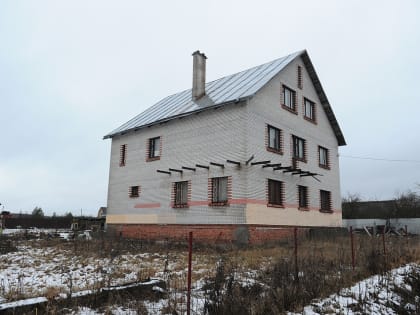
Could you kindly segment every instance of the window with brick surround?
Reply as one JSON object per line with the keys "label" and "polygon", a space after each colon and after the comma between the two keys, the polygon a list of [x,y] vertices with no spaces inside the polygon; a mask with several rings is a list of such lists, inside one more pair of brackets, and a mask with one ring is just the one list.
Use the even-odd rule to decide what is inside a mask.
{"label": "window with brick surround", "polygon": [[329,150],[323,147],[319,146],[318,148],[319,156],[319,166],[323,168],[329,169]]}
{"label": "window with brick surround", "polygon": [[183,181],[181,182],[175,182],[174,185],[174,207],[186,207],[188,204],[188,181]]}
{"label": "window with brick surround", "polygon": [[292,137],[293,149],[293,159],[301,161],[306,162],[306,141],[303,139],[299,137],[293,135]]}
{"label": "window with brick surround", "polygon": [[333,211],[332,210],[331,199],[331,193],[330,191],[320,190],[320,211],[329,212]]}
{"label": "window with brick surround", "polygon": [[299,185],[298,188],[298,195],[299,205],[299,209],[307,209],[308,207],[308,187]]}
{"label": "window with brick surround", "polygon": [[139,197],[140,193],[140,187],[138,186],[130,186],[129,191],[129,197],[131,198],[135,198]]}
{"label": "window with brick surround", "polygon": [[268,140],[267,147],[268,150],[280,153],[282,152],[282,139],[281,130],[272,126],[268,125],[267,126],[267,136]]}
{"label": "window with brick surround", "polygon": [[212,178],[212,200],[211,198],[212,205],[226,205],[228,202],[228,177],[215,177],[217,178]]}
{"label": "window with brick surround", "polygon": [[160,158],[160,144],[161,140],[160,137],[156,137],[154,138],[150,138],[149,141],[149,148],[148,158],[151,159],[156,159]]}
{"label": "window with brick surround", "polygon": [[303,87],[302,69],[302,68],[303,67],[299,66],[297,68],[297,85],[299,89],[302,89]]}
{"label": "window with brick surround", "polygon": [[283,182],[275,180],[269,179],[268,180],[268,206],[277,206],[281,207],[283,206],[284,192]]}
{"label": "window with brick surround", "polygon": [[125,166],[126,162],[126,156],[127,146],[128,145],[124,144],[120,146],[120,153],[119,166],[121,167]]}
{"label": "window with brick surround", "polygon": [[284,108],[293,112],[296,112],[296,92],[293,90],[283,85],[283,104],[282,104]]}
{"label": "window with brick surround", "polygon": [[312,122],[316,122],[316,116],[315,107],[315,103],[306,98],[304,98],[304,118]]}

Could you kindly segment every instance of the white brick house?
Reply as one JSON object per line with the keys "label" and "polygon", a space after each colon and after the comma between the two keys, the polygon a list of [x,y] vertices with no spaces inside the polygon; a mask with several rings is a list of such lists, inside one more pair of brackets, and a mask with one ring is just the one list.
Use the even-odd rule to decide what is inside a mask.
{"label": "white brick house", "polygon": [[243,237],[256,241],[279,236],[290,226],[341,226],[341,205],[339,171],[338,146],[345,145],[345,140],[307,52],[301,51],[273,61],[205,84],[205,55],[198,51],[193,54],[193,88],[167,97],[104,137],[112,139],[107,212],[107,225],[121,234],[132,237],[182,236],[185,231],[193,229],[204,238],[216,237],[228,240]]}

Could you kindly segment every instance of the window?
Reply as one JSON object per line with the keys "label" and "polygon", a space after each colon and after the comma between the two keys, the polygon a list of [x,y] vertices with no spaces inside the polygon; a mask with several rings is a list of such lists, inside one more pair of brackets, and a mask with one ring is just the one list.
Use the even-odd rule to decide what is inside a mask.
{"label": "window", "polygon": [[267,129],[268,133],[268,148],[271,151],[281,152],[282,145],[281,140],[281,130],[272,126],[268,125]]}
{"label": "window", "polygon": [[315,103],[305,98],[304,99],[304,118],[313,122],[317,121],[316,120],[315,115]]}
{"label": "window", "polygon": [[174,183],[174,207],[183,207],[187,206],[188,202],[188,181],[181,181],[183,182],[178,182]]}
{"label": "window", "polygon": [[292,136],[293,146],[293,158],[301,161],[306,162],[306,157],[305,150],[306,152],[305,144],[305,140],[296,136]]}
{"label": "window", "polygon": [[283,206],[283,182],[270,179],[268,179],[268,206]]}
{"label": "window", "polygon": [[139,195],[140,191],[139,186],[131,186],[129,190],[129,197],[131,198],[135,198],[139,197]]}
{"label": "window", "polygon": [[128,145],[124,144],[120,146],[120,157],[119,166],[121,167],[125,166],[126,162],[126,154],[127,146]]}
{"label": "window", "polygon": [[151,159],[155,159],[160,157],[160,137],[157,137],[149,139],[149,149],[148,158]]}
{"label": "window", "polygon": [[283,104],[286,109],[296,112],[296,92],[283,85]]}
{"label": "window", "polygon": [[302,72],[302,68],[303,67],[299,66],[297,68],[297,85],[299,89],[302,89],[303,87]]}
{"label": "window", "polygon": [[332,211],[331,206],[331,193],[330,191],[320,190],[320,210],[323,211],[330,212]]}
{"label": "window", "polygon": [[329,169],[329,154],[328,149],[327,149],[323,147],[319,146],[319,166],[325,168]]}
{"label": "window", "polygon": [[219,177],[217,178],[212,178],[212,204],[215,205],[226,205],[228,201],[228,177]]}
{"label": "window", "polygon": [[301,209],[307,209],[308,207],[308,187],[299,185],[298,188],[299,207]]}

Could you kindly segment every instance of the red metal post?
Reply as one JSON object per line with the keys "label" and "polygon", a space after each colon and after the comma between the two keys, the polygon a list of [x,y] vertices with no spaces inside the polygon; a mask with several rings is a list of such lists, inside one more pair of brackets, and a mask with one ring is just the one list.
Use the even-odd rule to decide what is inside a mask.
{"label": "red metal post", "polygon": [[351,246],[352,262],[352,267],[354,271],[355,268],[355,259],[354,246],[353,231],[352,226],[350,226],[350,230]]}
{"label": "red metal post", "polygon": [[187,289],[187,315],[190,315],[191,309],[191,288],[192,260],[192,248],[193,236],[193,232],[189,232],[189,246],[188,265],[188,270]]}
{"label": "red metal post", "polygon": [[294,249],[295,267],[295,281],[298,281],[298,264],[297,255],[298,251],[297,234],[297,227],[295,227],[294,230]]}

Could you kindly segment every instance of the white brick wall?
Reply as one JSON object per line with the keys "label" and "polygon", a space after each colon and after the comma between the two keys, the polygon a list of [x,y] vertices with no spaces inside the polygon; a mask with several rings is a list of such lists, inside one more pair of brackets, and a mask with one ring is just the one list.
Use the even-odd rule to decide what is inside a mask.
{"label": "white brick wall", "polygon": [[[228,105],[215,110],[211,110],[133,132],[112,138],[111,159],[108,198],[107,223],[148,223],[231,224],[328,225],[341,225],[341,206],[337,141],[302,62],[298,58],[272,80],[256,95],[246,103]],[[270,160],[287,166],[291,164],[291,150],[290,139],[293,134],[305,139],[307,148],[307,163],[299,162],[299,168],[324,175],[319,177],[321,183],[310,177],[294,176],[258,166],[245,166],[244,162],[252,155],[256,156],[253,161]],[[208,177],[232,176],[232,203],[226,207],[211,207],[207,206],[208,194]],[[266,209],[266,185],[267,177],[285,182],[285,199],[286,209]],[[191,179],[191,207],[176,209],[171,208],[171,192],[172,182]],[[265,149],[266,123],[283,130],[283,155],[270,152]],[[298,115],[285,111],[280,104],[281,83],[293,89],[298,93],[297,102]],[[145,162],[148,139],[161,136],[162,149],[160,161]],[[309,193],[310,214],[296,209],[297,201],[297,185],[308,185]],[[313,124],[303,119],[302,99],[303,95],[316,103],[317,125]],[[332,191],[332,204],[335,214],[319,213],[319,189]],[[181,166],[193,167],[197,164],[209,165],[209,162],[223,163],[225,168],[210,165],[210,170],[197,168],[196,172],[185,170],[182,175],[174,172],[170,175],[156,173],[157,169],[166,170],[170,168],[181,169]],[[318,166],[318,145],[328,148],[331,170],[325,170]],[[126,163],[124,167],[119,167],[120,148],[121,144],[127,144]],[[129,186],[141,185],[140,198],[129,198],[128,194]],[[302,65],[303,75],[303,90],[297,88],[297,64]],[[227,159],[242,162],[241,167],[226,163]]]}

